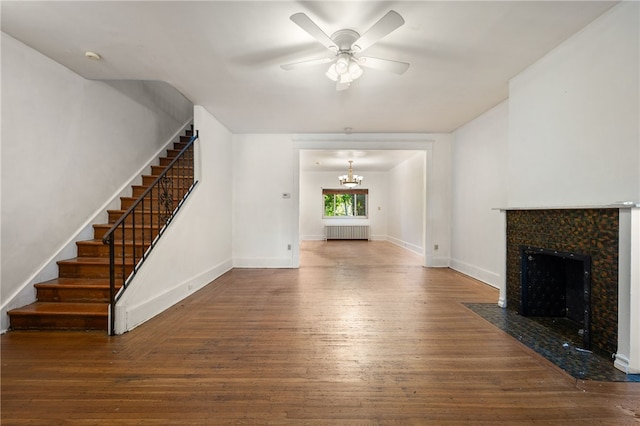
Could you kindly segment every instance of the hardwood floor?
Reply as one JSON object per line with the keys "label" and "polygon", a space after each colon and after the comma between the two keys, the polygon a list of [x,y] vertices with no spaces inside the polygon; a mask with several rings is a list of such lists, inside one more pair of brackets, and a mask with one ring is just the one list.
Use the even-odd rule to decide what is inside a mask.
{"label": "hardwood floor", "polygon": [[448,269],[428,269],[420,266],[421,258],[386,242],[305,242],[302,247],[300,269],[233,270],[163,314],[123,336],[109,337],[103,332],[50,332],[14,331],[1,336],[2,352],[1,415],[2,425],[95,425],[160,424],[164,425],[257,424],[457,424],[583,424],[638,425],[640,421],[640,383],[579,382],[463,306],[460,302],[496,302],[497,290]]}

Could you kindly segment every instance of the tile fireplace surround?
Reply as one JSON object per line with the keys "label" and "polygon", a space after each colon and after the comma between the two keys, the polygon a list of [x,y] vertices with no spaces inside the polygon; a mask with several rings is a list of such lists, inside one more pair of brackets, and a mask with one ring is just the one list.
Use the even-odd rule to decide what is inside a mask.
{"label": "tile fireplace surround", "polygon": [[615,360],[614,365],[623,372],[638,374],[640,369],[640,287],[638,272],[640,257],[640,209],[634,206],[607,206],[567,208],[526,208],[500,209],[506,212],[506,286],[501,292],[501,304],[506,304],[507,309],[519,312],[521,300],[521,271],[520,248],[529,246],[549,250],[591,256],[591,349],[603,355],[612,356]]}

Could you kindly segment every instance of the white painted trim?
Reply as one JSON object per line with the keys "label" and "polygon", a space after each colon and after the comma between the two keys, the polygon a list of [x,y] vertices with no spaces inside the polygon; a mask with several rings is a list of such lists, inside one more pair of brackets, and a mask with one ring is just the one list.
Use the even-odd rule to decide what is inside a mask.
{"label": "white painted trim", "polygon": [[433,164],[433,143],[428,143],[425,150],[424,163],[424,168],[423,185],[425,193],[423,201],[424,205],[423,212],[423,233],[422,237],[423,247],[423,266],[428,267],[440,267],[434,261],[434,257],[433,253],[434,249],[433,225],[434,209],[434,204],[433,199],[435,174]]}
{"label": "white painted trim", "polygon": [[291,227],[291,248],[290,255],[291,255],[289,267],[296,268],[300,268],[300,160],[299,149],[297,149],[294,142],[292,153],[292,180],[291,184],[292,192],[291,215],[290,219]]}
{"label": "white painted trim", "polygon": [[[383,134],[359,133],[357,134],[305,134],[293,136],[294,163],[293,178],[294,189],[298,203],[292,223],[294,236],[298,238],[300,224],[299,207],[299,178],[300,174],[299,165],[300,150],[344,149],[367,150],[413,150],[425,152],[425,214],[423,228],[423,247],[433,247],[433,202],[434,192],[433,145],[436,141],[433,135],[423,134]],[[423,256],[423,265],[427,267],[448,267],[448,258],[435,258],[428,252],[421,248],[419,254]],[[294,260],[299,260],[299,246],[297,242],[294,247]],[[294,237],[293,242],[300,241]]]}
{"label": "white painted trim", "polygon": [[[337,133],[327,134],[298,134],[293,137],[294,144],[300,149],[341,149],[354,143],[362,149],[369,150],[424,150],[424,142],[435,142],[435,139],[427,134],[413,133],[355,133],[351,134]],[[390,142],[393,146],[389,146]]]}
{"label": "white painted trim", "polygon": [[232,269],[232,262],[230,259],[216,265],[209,270],[199,275],[186,280],[178,284],[172,288],[140,304],[133,306],[116,306],[116,334],[120,334],[133,329],[163,312],[169,308],[212,282],[227,272]]}
{"label": "white painted trim", "polygon": [[456,259],[450,259],[450,268],[487,284],[493,287],[498,288],[500,287],[500,282],[501,278],[499,273],[493,272],[464,262]]}
{"label": "white painted trim", "polygon": [[629,363],[627,372],[630,374],[640,374],[640,208],[631,209],[631,215],[630,234],[631,238],[630,247],[630,293],[629,297],[630,303],[630,313],[629,318],[630,322]]}
{"label": "white painted trim", "polygon": [[282,257],[284,258],[233,258],[233,268],[296,268],[292,263],[292,258]]}
{"label": "white painted trim", "polygon": [[507,274],[506,270],[507,256],[506,248],[507,244],[507,216],[505,211],[500,213],[503,223],[501,239],[504,242],[502,246],[501,253],[500,271],[499,272],[500,280],[496,283],[498,283],[499,293],[498,304],[500,307],[507,308]]}
{"label": "white painted trim", "polygon": [[625,355],[618,353],[615,354],[614,367],[616,368],[627,374],[631,374],[629,366],[629,360]]}
{"label": "white painted trim", "polygon": [[0,333],[6,332],[9,326],[9,319],[7,314],[9,310],[27,305],[36,301],[36,292],[32,287],[38,283],[56,278],[58,274],[57,262],[78,256],[76,242],[93,239],[93,224],[109,222],[107,210],[118,209],[120,197],[129,196],[131,192],[131,186],[141,182],[141,177],[178,137],[189,127],[193,120],[189,119],[149,160],[146,164],[128,178],[127,182],[117,189],[113,196],[95,211],[61,247],[38,267],[34,273],[15,291],[9,297],[4,297],[0,310]]}
{"label": "white painted trim", "polygon": [[426,267],[435,268],[448,268],[449,266],[449,258],[443,257],[437,257],[430,255],[426,255],[425,258],[426,262],[428,266],[424,266]]}
{"label": "white painted trim", "polygon": [[425,255],[424,254],[424,250],[420,247],[414,244],[409,243],[393,237],[387,236],[386,240],[395,245],[408,250],[421,256]]}
{"label": "white painted trim", "polygon": [[301,241],[321,241],[325,240],[325,236],[323,235],[304,235],[301,237]]}

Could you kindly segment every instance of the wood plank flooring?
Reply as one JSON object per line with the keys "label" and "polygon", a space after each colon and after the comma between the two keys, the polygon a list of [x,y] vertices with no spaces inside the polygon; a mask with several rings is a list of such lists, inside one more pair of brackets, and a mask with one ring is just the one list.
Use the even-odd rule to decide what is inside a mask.
{"label": "wood plank flooring", "polygon": [[123,336],[110,337],[101,332],[9,332],[1,337],[1,425],[148,425],[287,424],[295,425],[528,424],[577,424],[640,425],[640,384],[577,381],[540,356],[465,308],[460,302],[496,302],[497,290],[448,269],[428,269],[420,266],[420,258],[387,242],[304,242],[300,270],[274,269],[261,270],[235,269],[165,313]]}

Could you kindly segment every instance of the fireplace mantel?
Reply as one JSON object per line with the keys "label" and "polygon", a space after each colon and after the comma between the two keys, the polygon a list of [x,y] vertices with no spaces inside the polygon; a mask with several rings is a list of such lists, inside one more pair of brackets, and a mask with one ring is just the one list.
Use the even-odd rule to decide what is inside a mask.
{"label": "fireplace mantel", "polygon": [[640,202],[623,202],[621,203],[610,204],[602,205],[593,205],[571,206],[540,206],[518,207],[499,207],[493,208],[493,210],[506,211],[533,210],[573,210],[596,209],[627,209],[640,208]]}
{"label": "fireplace mantel", "polygon": [[[596,340],[603,350],[611,352],[615,359],[614,366],[629,374],[640,374],[640,202],[625,202],[605,205],[515,207],[495,208],[505,215],[505,225],[507,229],[507,237],[504,281],[501,286],[499,304],[510,309],[518,308],[512,304],[519,304],[519,296],[515,296],[514,286],[519,284],[519,255],[513,252],[521,244],[563,251],[563,244],[571,247],[570,251],[584,252],[594,256],[600,278],[596,278],[595,295],[608,300],[600,301],[596,311],[596,321],[609,330],[601,333]],[[514,235],[513,232],[523,232],[527,235]],[[610,306],[603,312],[604,305]]]}

